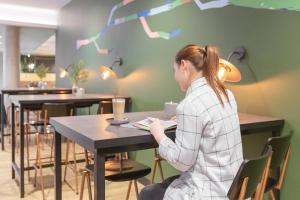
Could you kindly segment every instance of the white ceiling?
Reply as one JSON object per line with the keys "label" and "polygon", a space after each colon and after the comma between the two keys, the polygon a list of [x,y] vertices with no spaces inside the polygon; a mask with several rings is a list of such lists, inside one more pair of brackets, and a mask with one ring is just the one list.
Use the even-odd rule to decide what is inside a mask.
{"label": "white ceiling", "polygon": [[[20,26],[20,52],[23,54],[48,55],[55,55],[55,31],[57,24],[57,16],[60,9],[72,0],[0,0],[0,36],[3,36],[3,25],[15,25]],[[3,38],[0,38],[0,52],[3,51]]]}
{"label": "white ceiling", "polygon": [[71,1],[72,0],[0,0],[0,3],[15,5],[22,6],[34,7],[48,9],[52,9],[57,10],[61,8],[65,5]]}
{"label": "white ceiling", "polygon": [[57,28],[58,22],[58,14],[60,9],[72,0],[0,0],[0,23],[3,24],[22,26],[38,27],[49,28]]}

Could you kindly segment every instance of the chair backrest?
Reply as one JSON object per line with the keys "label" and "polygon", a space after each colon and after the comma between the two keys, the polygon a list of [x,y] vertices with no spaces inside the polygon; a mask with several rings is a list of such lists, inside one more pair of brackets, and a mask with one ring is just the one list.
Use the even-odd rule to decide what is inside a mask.
{"label": "chair backrest", "polygon": [[246,188],[244,196],[246,198],[244,199],[252,197],[255,193],[258,185],[260,183],[264,173],[266,165],[268,161],[268,160],[272,154],[272,149],[270,146],[267,151],[264,155],[262,155],[259,157],[249,160],[244,160],[239,169],[237,173],[227,194],[227,196],[230,200],[234,200],[239,199],[239,197],[242,185],[245,178],[248,178],[247,188]]}
{"label": "chair backrest", "polygon": [[[82,109],[88,109],[88,115],[92,114],[91,113],[91,107],[95,104],[92,102],[93,103],[89,102],[84,102],[82,103],[74,103],[74,113],[73,113],[76,117],[77,115],[81,115],[83,114],[79,111]],[[85,111],[84,114],[86,114]]]}
{"label": "chair backrest", "polygon": [[76,103],[74,104],[74,108],[91,108],[89,107],[93,106],[94,103],[86,102],[82,103]]}
{"label": "chair backrest", "polygon": [[266,146],[263,152],[264,153],[265,153],[268,146],[271,146],[272,148],[273,153],[271,162],[270,169],[275,169],[279,167],[283,164],[284,159],[290,145],[291,138],[293,133],[291,131],[289,134],[282,136],[276,137],[272,137],[268,139]]}
{"label": "chair backrest", "polygon": [[45,112],[43,113],[47,113],[46,118],[44,118],[48,120],[51,117],[58,117],[67,116],[71,116],[73,111],[74,105],[70,103],[44,103],[43,105],[43,109],[41,109]]}
{"label": "chair backrest", "polygon": [[[97,114],[108,114],[113,113],[113,108],[112,101],[110,100],[103,100],[105,101],[101,101],[100,100],[98,109]],[[125,99],[125,112],[131,112],[132,102],[133,101],[129,98],[130,99]]]}

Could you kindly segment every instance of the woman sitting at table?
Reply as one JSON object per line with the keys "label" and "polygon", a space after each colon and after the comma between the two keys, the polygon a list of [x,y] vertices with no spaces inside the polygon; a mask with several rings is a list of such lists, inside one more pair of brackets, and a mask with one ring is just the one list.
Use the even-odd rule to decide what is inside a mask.
{"label": "woman sitting at table", "polygon": [[157,119],[151,124],[151,133],[155,138],[159,145],[159,150],[160,156],[167,160],[169,164],[182,172],[180,176],[171,177],[160,183],[147,186],[141,191],[140,200],[175,200],[179,199],[190,200],[215,199],[227,199],[227,193],[236,174],[243,160],[243,155],[239,121],[236,102],[232,92],[226,89],[223,83],[217,77],[219,59],[217,49],[212,46],[201,47],[196,45],[188,45],[177,53],[174,65],[174,76],[182,91],[186,92],[186,96],[177,107],[177,119],[176,140],[174,142],[165,135],[163,127]]}

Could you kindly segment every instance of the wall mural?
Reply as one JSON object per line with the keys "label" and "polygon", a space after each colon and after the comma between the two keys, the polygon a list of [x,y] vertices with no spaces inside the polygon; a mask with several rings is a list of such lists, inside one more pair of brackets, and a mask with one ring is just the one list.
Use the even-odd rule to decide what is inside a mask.
{"label": "wall mural", "polygon": [[117,10],[130,4],[138,0],[124,0],[113,7],[111,11],[106,25],[102,29],[99,33],[92,37],[86,39],[78,40],[76,45],[77,49],[81,48],[83,46],[93,44],[95,47],[98,54],[108,54],[113,50],[111,49],[101,48],[98,43],[98,42],[106,31],[110,27],[122,24],[129,21],[135,20],[139,20],[146,34],[150,38],[155,39],[159,39],[169,40],[176,37],[182,32],[178,29],[168,32],[156,31],[152,31],[146,19],[148,17],[171,11],[179,7],[190,3],[194,3],[201,10],[205,10],[225,7],[229,5],[233,5],[246,7],[266,9],[280,9],[293,10],[300,11],[300,2],[296,2],[295,0],[247,0],[214,0],[203,3],[202,4],[202,0],[167,0],[165,4],[154,8],[143,10],[137,13],[133,14],[120,18],[113,18],[114,14]]}

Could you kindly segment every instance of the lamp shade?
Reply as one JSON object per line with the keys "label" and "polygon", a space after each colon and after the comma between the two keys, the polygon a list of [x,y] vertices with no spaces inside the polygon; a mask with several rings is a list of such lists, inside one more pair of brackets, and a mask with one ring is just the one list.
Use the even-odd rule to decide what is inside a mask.
{"label": "lamp shade", "polygon": [[219,62],[218,78],[223,81],[230,82],[239,82],[241,79],[241,73],[239,69],[234,65],[228,61],[224,60],[225,59],[220,59]]}
{"label": "lamp shade", "polygon": [[116,78],[117,76],[115,72],[110,68],[106,66],[101,66],[100,69],[100,78],[103,80],[105,80],[109,78]]}

